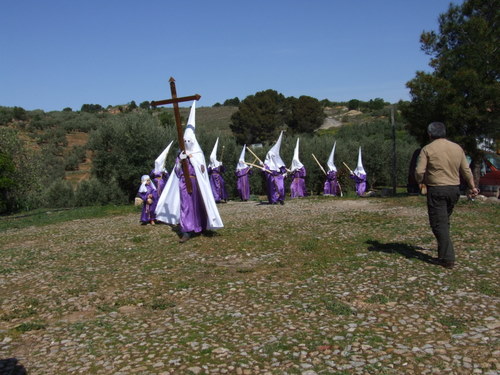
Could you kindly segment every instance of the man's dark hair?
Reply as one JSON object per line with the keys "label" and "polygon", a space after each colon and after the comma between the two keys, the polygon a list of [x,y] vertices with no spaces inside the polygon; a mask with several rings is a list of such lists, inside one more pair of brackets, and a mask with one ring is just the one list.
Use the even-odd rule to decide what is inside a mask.
{"label": "man's dark hair", "polygon": [[428,125],[428,126],[427,130],[429,135],[432,139],[445,138],[446,136],[446,130],[445,125],[441,122],[433,122]]}

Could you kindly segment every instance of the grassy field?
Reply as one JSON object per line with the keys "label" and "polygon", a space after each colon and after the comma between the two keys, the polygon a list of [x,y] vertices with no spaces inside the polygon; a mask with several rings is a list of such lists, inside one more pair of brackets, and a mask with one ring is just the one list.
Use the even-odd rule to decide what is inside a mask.
{"label": "grassy field", "polygon": [[179,244],[176,229],[166,225],[139,226],[139,211],[133,207],[104,207],[32,213],[0,219],[0,372],[14,364],[32,374],[197,374],[220,373],[251,374],[419,374],[423,373],[488,374],[498,370],[499,338],[499,204],[459,201],[452,219],[452,234],[456,249],[458,266],[450,271],[429,263],[436,254],[435,242],[428,224],[424,197],[399,196],[384,198],[350,198],[314,197],[286,201],[285,206],[272,206],[255,201],[218,205],[225,227]]}

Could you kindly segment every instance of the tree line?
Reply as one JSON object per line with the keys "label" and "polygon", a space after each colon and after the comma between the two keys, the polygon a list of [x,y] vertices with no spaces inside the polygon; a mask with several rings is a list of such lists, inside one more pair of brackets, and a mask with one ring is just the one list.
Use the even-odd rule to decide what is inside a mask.
{"label": "tree line", "polygon": [[[16,120],[10,117],[8,123],[0,124],[1,209],[2,213],[41,207],[66,207],[112,203],[119,204],[130,202],[136,194],[141,176],[150,172],[156,158],[171,140],[175,141],[167,161],[167,170],[172,167],[176,156],[177,140],[175,124],[162,120],[165,110],[143,110],[113,115],[102,113],[74,112],[63,111],[59,112],[25,111],[23,120]],[[373,187],[390,183],[391,127],[387,120],[355,125],[347,125],[321,133],[314,132],[304,133],[292,130],[286,131],[282,144],[282,159],[291,164],[296,139],[300,138],[300,158],[308,169],[307,186],[311,194],[321,193],[324,180],[323,173],[312,157],[313,152],[325,167],[333,143],[337,141],[336,156],[337,163],[345,162],[354,168],[357,161],[357,152],[360,145],[363,149],[365,169],[369,170],[369,182]],[[230,198],[236,197],[236,182],[234,170],[243,146],[236,137],[226,133],[216,132],[204,125],[203,118],[198,117],[196,135],[208,161],[215,142],[219,136],[219,150],[224,148],[223,162],[227,169],[225,177]],[[406,170],[412,149],[419,147],[404,129],[401,122],[398,126],[398,157],[401,161],[399,172],[399,184],[406,184]],[[91,178],[74,187],[65,179],[65,172],[77,169],[79,164],[85,160],[88,150],[92,155]],[[87,145],[67,149],[66,134],[74,131],[83,131],[89,134]],[[251,149],[263,159],[277,138],[272,131],[270,136]],[[251,179],[252,194],[265,195],[262,176],[256,169]],[[346,171],[339,164],[340,178],[345,186],[345,192],[352,190]],[[0,107],[0,112],[13,111],[8,108]],[[30,138],[23,141],[19,131]]]}

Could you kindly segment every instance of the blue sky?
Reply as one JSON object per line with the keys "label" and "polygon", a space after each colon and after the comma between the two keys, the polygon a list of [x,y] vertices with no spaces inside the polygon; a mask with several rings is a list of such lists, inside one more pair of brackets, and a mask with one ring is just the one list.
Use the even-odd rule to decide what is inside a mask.
{"label": "blue sky", "polygon": [[19,106],[26,109],[61,110],[67,106],[77,111],[84,104],[114,105],[170,98],[169,77],[175,77],[178,96],[201,95],[198,106],[210,106],[238,96],[240,100],[259,91],[273,89],[287,97],[306,95],[322,100],[341,101],[381,98],[392,103],[410,99],[406,84],[418,70],[430,71],[429,58],[420,49],[419,37],[423,30],[438,30],[438,16],[447,11],[451,0],[254,0],[250,1],[224,0],[161,1],[97,0],[76,1],[66,0],[19,0],[2,2],[0,17],[0,106]]}

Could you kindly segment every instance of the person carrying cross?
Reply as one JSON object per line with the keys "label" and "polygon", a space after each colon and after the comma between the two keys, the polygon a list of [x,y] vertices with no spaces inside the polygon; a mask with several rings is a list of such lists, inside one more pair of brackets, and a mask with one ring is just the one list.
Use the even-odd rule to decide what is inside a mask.
{"label": "person carrying cross", "polygon": [[[181,235],[180,243],[188,241],[193,235],[198,234],[208,229],[218,229],[223,227],[223,223],[217,208],[211,189],[204,155],[197,141],[195,134],[195,101],[193,103],[183,138],[185,150],[180,152],[176,159],[175,166],[159,200],[156,211],[157,220],[170,224],[179,224]],[[182,162],[187,160],[188,168],[188,175],[185,175]],[[187,184],[188,179],[191,183],[191,193],[189,190]]]}

